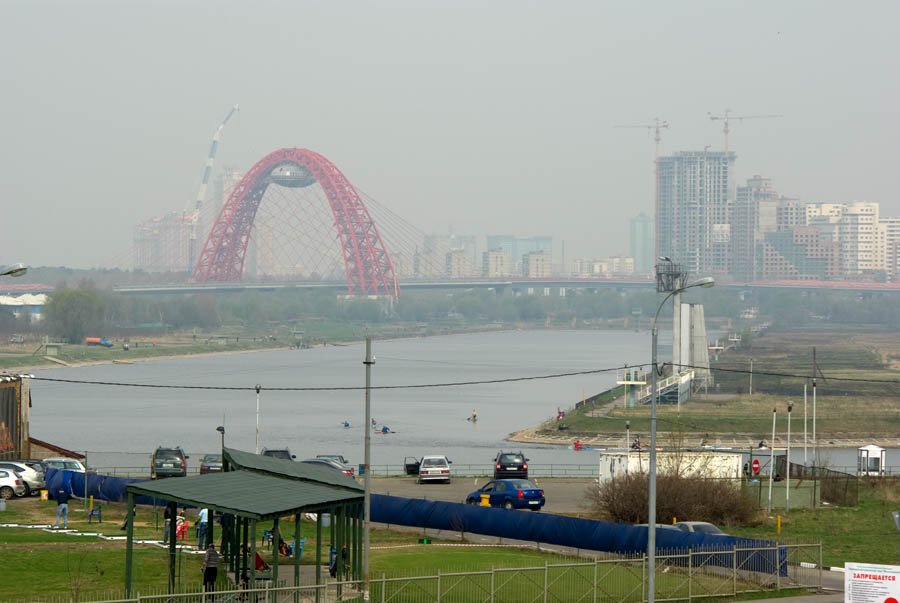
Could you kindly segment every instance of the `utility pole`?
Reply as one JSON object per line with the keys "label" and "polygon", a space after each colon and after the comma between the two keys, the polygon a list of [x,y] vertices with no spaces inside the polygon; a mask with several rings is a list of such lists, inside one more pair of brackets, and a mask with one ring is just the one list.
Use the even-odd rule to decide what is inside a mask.
{"label": "utility pole", "polygon": [[372,336],[366,336],[365,377],[365,419],[364,430],[365,434],[364,443],[364,511],[363,534],[363,576],[364,580],[363,591],[363,602],[369,601],[370,579],[369,561],[370,543],[370,473],[371,425],[371,371],[374,364],[374,358],[372,354]]}
{"label": "utility pole", "polygon": [[724,123],[723,131],[724,135],[724,152],[727,157],[729,146],[729,135],[730,129],[729,124],[731,120],[736,120],[741,123],[747,119],[766,119],[783,117],[779,115],[732,115],[730,109],[726,109],[724,113],[720,115],[715,115],[708,111],[708,115],[711,121],[723,121]]}

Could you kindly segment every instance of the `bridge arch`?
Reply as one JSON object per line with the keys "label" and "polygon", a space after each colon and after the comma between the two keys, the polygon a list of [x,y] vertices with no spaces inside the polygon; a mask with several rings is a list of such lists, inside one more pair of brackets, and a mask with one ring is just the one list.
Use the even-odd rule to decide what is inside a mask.
{"label": "bridge arch", "polygon": [[322,155],[308,149],[284,148],[273,152],[258,161],[244,176],[231,192],[211,229],[193,270],[194,280],[200,282],[227,282],[241,280],[252,227],[260,203],[270,184],[298,188],[319,184],[326,195],[340,244],[349,294],[374,294],[399,296],[399,285],[394,266],[372,217],[354,187],[335,165]]}

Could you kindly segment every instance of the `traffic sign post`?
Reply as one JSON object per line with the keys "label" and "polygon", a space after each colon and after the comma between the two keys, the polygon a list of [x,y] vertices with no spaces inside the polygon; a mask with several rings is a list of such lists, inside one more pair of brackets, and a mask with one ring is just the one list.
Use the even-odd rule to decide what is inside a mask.
{"label": "traffic sign post", "polygon": [[751,467],[753,475],[759,475],[761,468],[761,467],[759,459],[753,459],[752,464],[751,462]]}

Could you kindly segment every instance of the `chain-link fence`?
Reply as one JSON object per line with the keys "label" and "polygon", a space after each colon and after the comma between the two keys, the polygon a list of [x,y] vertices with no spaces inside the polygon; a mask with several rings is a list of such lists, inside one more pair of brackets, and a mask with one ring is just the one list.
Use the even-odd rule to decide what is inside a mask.
{"label": "chain-link fence", "polygon": [[[569,603],[602,601],[612,603],[638,603],[647,599],[647,558],[643,555],[625,557],[609,555],[592,561],[552,563],[542,565],[472,571],[437,572],[416,576],[389,576],[386,572],[373,576],[369,583],[369,601],[384,603],[520,603],[524,602]],[[737,596],[746,593],[802,589],[817,590],[822,585],[821,545],[795,545],[776,544],[764,548],[708,547],[686,551],[657,551],[657,601],[688,601]],[[164,593],[165,587],[140,592],[127,599],[116,593],[73,593],[65,597],[47,598],[29,597],[28,601],[50,603],[91,602],[100,603],[148,603],[160,601],[171,603],[217,602],[318,603],[364,601],[364,585],[361,581],[343,582],[333,581],[317,586],[275,586],[269,581],[257,581],[258,588],[204,592],[198,588],[173,594]]]}

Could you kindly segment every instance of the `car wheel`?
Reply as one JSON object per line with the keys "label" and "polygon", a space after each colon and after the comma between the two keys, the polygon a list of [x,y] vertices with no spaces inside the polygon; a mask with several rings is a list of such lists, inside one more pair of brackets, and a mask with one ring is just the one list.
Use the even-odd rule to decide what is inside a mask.
{"label": "car wheel", "polygon": [[540,511],[540,507],[531,507],[531,510],[534,512]]}
{"label": "car wheel", "polygon": [[475,499],[467,499],[466,502],[466,504],[471,505],[477,505],[478,503],[479,502]]}
{"label": "car wheel", "polygon": [[508,510],[512,510],[513,509],[513,505],[512,501],[507,499],[503,504],[503,508]]}
{"label": "car wheel", "polygon": [[15,494],[13,488],[7,486],[3,486],[5,487],[0,488],[0,498],[7,500],[13,498]]}
{"label": "car wheel", "polygon": [[23,485],[25,486],[25,490],[23,495],[21,496],[24,497],[29,497],[32,493],[31,487],[26,483]]}

